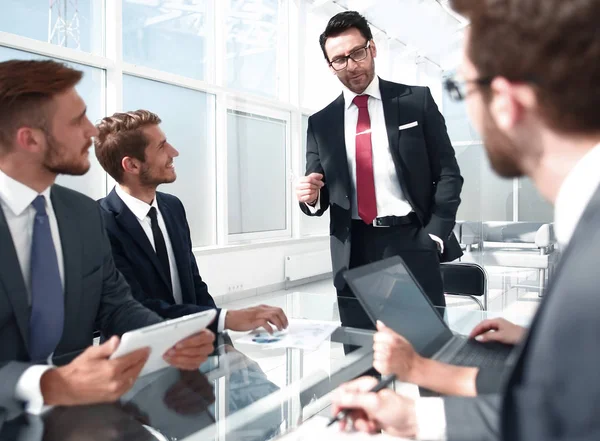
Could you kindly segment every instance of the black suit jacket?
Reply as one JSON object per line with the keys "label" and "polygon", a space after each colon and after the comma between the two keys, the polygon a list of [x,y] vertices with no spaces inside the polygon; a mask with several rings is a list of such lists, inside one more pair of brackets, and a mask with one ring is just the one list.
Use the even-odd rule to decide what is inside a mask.
{"label": "black suit jacket", "polygon": [[[389,144],[399,182],[405,196],[428,234],[433,234],[444,240],[444,253],[441,261],[453,261],[463,253],[453,232],[463,181],[446,128],[443,116],[439,112],[428,88],[393,83],[379,79]],[[346,154],[344,116],[344,98],[342,94],[332,103],[309,118],[307,134],[307,173],[323,173],[325,186],[321,190],[321,208],[315,215],[320,216],[330,207],[331,251],[335,285],[339,290],[345,286],[342,274],[348,267],[350,258],[351,206],[351,181]],[[400,131],[399,126],[418,121],[418,126]],[[301,210],[308,215],[313,215],[305,205],[300,203]]]}
{"label": "black suit jacket", "polygon": [[[107,336],[120,335],[131,330],[160,322],[161,318],[135,301],[123,276],[116,269],[98,205],[91,199],[74,191],[55,185],[51,188],[51,198],[59,229],[64,259],[65,322],[62,337],[55,351],[55,359],[68,361],[92,343],[94,330],[99,329]],[[0,210],[0,407],[15,409],[22,406],[14,395],[17,381],[25,370],[32,365],[28,349],[28,340],[30,309],[26,287],[10,232],[2,208]]]}
{"label": "black suit jacket", "polygon": [[[590,441],[600,439],[600,383],[598,379],[600,360],[598,345],[600,338],[600,274],[597,269],[600,251],[600,190],[597,190],[579,222],[574,234],[562,257],[554,277],[533,321],[526,339],[518,350],[515,366],[510,374],[502,397],[483,397],[476,399],[446,399],[446,412],[449,441],[492,440],[500,438],[507,441]],[[498,407],[502,412],[498,421]]]}
{"label": "black suit jacket", "polygon": [[[165,193],[157,192],[156,197],[158,205],[165,222],[174,253],[181,286],[183,304],[176,304],[174,298],[170,281],[161,266],[155,251],[135,216],[113,189],[108,196],[99,201],[102,211],[116,266],[130,285],[134,297],[145,306],[154,311],[164,318],[175,318],[217,307],[200,275],[192,249],[190,232],[183,205],[177,197]],[[210,327],[213,332],[217,331],[218,316]]]}

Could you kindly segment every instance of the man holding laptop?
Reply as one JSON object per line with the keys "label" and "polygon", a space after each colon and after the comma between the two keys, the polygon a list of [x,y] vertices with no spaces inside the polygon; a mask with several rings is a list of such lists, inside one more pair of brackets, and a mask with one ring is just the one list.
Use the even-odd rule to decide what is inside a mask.
{"label": "man holding laptop", "polygon": [[[125,279],[116,269],[97,203],[81,194],[53,183],[59,174],[84,175],[90,167],[88,152],[97,130],[87,118],[85,104],[74,88],[83,76],[81,72],[52,61],[12,61],[0,62],[0,263],[0,408],[18,411],[25,405],[30,412],[41,412],[45,405],[73,405],[115,401],[133,385],[149,355],[148,349],[141,349],[115,359],[109,359],[119,345],[119,336],[129,331],[161,322],[162,318],[134,300]],[[197,369],[213,350],[214,335],[208,329],[179,342],[162,357],[169,365],[188,370]],[[99,346],[92,346],[93,332],[98,329],[110,340]],[[65,364],[55,368],[50,363]]]}

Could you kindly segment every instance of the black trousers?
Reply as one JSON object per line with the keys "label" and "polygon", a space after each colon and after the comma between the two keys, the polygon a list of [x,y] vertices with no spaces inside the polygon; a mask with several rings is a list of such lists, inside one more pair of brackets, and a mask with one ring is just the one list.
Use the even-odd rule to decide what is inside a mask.
{"label": "black trousers", "polygon": [[[398,254],[405,262],[431,301],[436,306],[445,306],[439,256],[436,244],[417,222],[393,227],[376,227],[368,225],[361,221],[352,220],[350,269],[378,261]],[[374,325],[347,285],[343,289],[337,291],[339,308],[342,325],[352,327],[366,329],[376,329]]]}

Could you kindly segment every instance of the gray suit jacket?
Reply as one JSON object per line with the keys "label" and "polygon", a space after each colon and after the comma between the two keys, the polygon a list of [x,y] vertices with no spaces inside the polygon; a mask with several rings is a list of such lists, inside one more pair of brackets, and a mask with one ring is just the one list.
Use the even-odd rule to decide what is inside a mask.
{"label": "gray suit jacket", "polygon": [[[600,188],[588,205],[563,256],[553,279],[530,328],[527,338],[519,348],[516,363],[510,375],[502,397],[467,399],[450,398],[446,400],[448,439],[461,441],[499,439],[510,441],[588,441],[600,439],[600,382],[598,376],[600,361],[600,273],[597,268],[600,254]],[[501,407],[500,419],[497,411]]]}
{"label": "gray suit jacket", "polygon": [[[55,360],[67,361],[92,344],[93,332],[100,329],[104,335],[120,335],[127,331],[159,322],[161,318],[135,301],[130,294],[130,289],[123,277],[115,268],[110,245],[104,227],[99,208],[95,201],[77,192],[55,185],[51,188],[51,198],[59,229],[64,259],[65,289],[65,318],[63,334],[55,352]],[[15,393],[16,384],[24,371],[33,364],[28,351],[28,336],[30,309],[25,284],[12,239],[3,211],[0,210],[0,407],[12,409],[23,405],[16,400]]]}

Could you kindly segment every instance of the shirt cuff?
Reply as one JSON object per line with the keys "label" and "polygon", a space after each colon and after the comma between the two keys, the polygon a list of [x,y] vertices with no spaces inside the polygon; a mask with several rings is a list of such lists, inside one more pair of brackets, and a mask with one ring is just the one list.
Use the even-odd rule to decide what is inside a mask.
{"label": "shirt cuff", "polygon": [[318,195],[317,200],[314,206],[311,205],[306,203],[305,204],[308,208],[311,213],[314,214],[320,210],[321,209],[320,198],[320,190]]}
{"label": "shirt cuff", "polygon": [[219,315],[217,330],[218,333],[222,333],[225,329],[225,322],[227,313],[227,309],[222,308]]}
{"label": "shirt cuff", "polygon": [[447,441],[446,424],[446,420],[444,406],[444,401],[440,398],[420,398],[415,401],[415,409],[417,421],[417,439],[424,441]]}
{"label": "shirt cuff", "polygon": [[440,254],[444,252],[444,244],[442,240],[437,236],[432,234],[429,234],[430,238],[439,244]]}
{"label": "shirt cuff", "polygon": [[44,402],[40,386],[40,381],[43,374],[48,370],[53,368],[53,366],[47,365],[34,365],[25,370],[17,382],[15,394],[18,400],[26,402],[26,411],[31,414],[38,415],[45,412],[53,406],[44,405]]}

